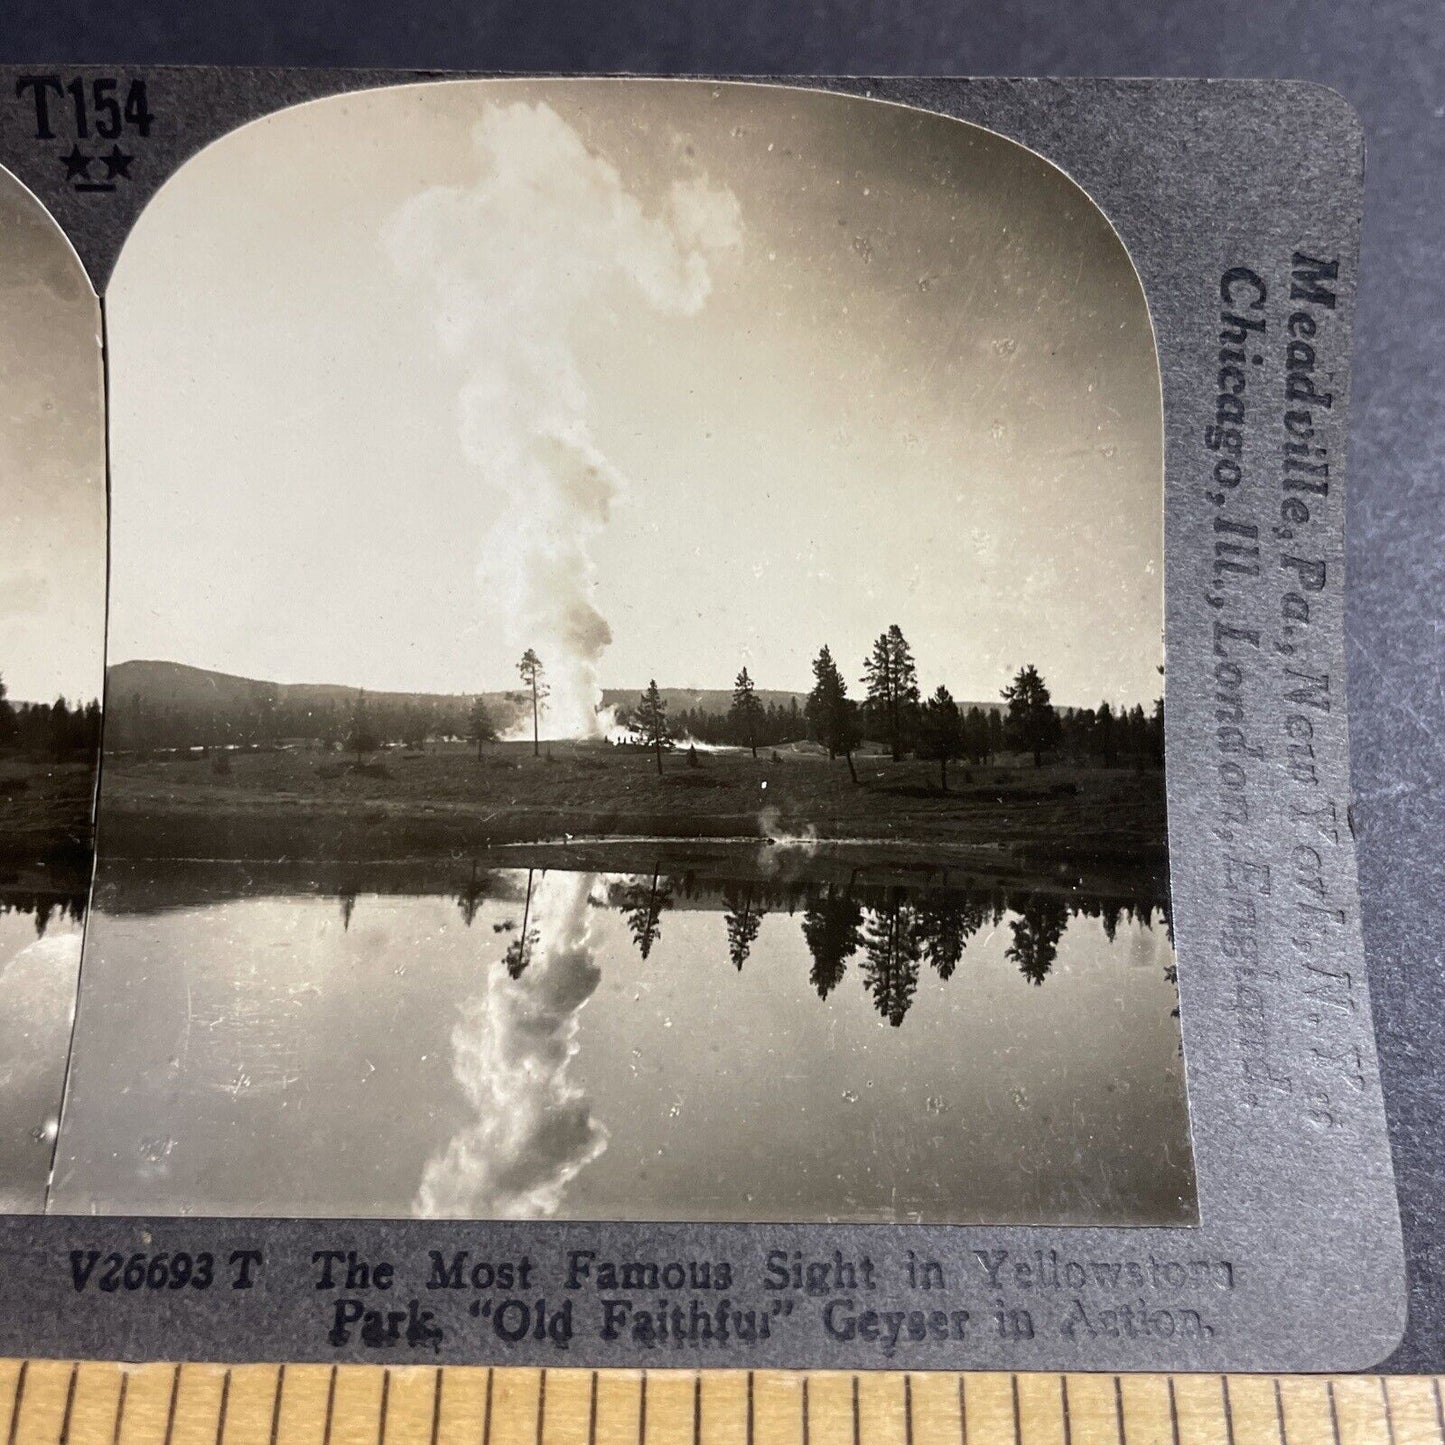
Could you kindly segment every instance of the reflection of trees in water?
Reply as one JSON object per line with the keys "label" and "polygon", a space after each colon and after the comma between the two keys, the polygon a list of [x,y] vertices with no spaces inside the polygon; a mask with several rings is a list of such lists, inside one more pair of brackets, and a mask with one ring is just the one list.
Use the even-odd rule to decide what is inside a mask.
{"label": "reflection of trees in water", "polygon": [[[491,874],[480,872],[477,862],[473,861],[469,881],[458,893],[455,900],[464,924],[468,929],[472,926],[483,902],[493,895],[496,882]],[[529,884],[531,875],[529,870]]]}
{"label": "reflection of trees in water", "polygon": [[1032,984],[1041,985],[1051,970],[1057,955],[1058,946],[1068,922],[1068,909],[1064,900],[1050,895],[1034,894],[1026,900],[1011,923],[1013,941],[1005,955],[1017,963],[1022,974]]}
{"label": "reflection of trees in water", "polygon": [[945,982],[951,977],[961,959],[967,940],[987,922],[997,925],[1002,916],[1002,909],[982,897],[965,897],[961,900],[944,895],[924,895],[916,908],[916,924],[924,957]]}
{"label": "reflection of trees in water", "polygon": [[730,959],[737,970],[741,970],[757,937],[765,911],[756,905],[754,888],[749,883],[740,886],[726,888],[723,893],[728,902],[725,918]]}
{"label": "reflection of trees in water", "polygon": [[52,921],[58,919],[80,924],[84,921],[88,897],[84,892],[66,894],[7,891],[0,895],[0,916],[13,913],[32,916],[37,937],[44,937]]}
{"label": "reflection of trees in water", "polygon": [[[502,960],[509,975],[514,979],[520,978],[530,963],[540,940],[540,933],[534,922],[533,911],[534,891],[538,882],[536,868],[528,868],[522,899],[522,915],[520,923],[514,918],[505,918],[492,925],[493,932],[499,934],[516,934],[505,950]],[[457,893],[454,900],[464,924],[468,929],[472,926],[484,902],[499,897],[505,886],[494,871],[481,869],[473,860],[469,881]]]}
{"label": "reflection of trees in water", "polygon": [[865,958],[863,973],[865,984],[879,1012],[894,1027],[901,1026],[917,988],[922,944],[916,909],[907,901],[903,888],[891,889],[884,907],[872,910],[863,931]]}
{"label": "reflection of trees in water", "polygon": [[[503,956],[503,963],[510,977],[515,980],[525,972],[539,939],[539,931],[532,923],[532,906],[535,876],[535,869],[528,868],[522,919],[519,935],[507,946]],[[515,926],[510,921],[502,926],[502,931]]]}
{"label": "reflection of trees in water", "polygon": [[862,906],[845,890],[839,890],[830,885],[813,902],[803,915],[802,932],[813,959],[810,979],[821,1000],[826,999],[843,977],[848,961],[862,944]]}
{"label": "reflection of trees in water", "polygon": [[[984,928],[997,928],[1009,914],[1012,941],[1005,953],[1030,983],[1040,986],[1051,971],[1071,916],[1099,919],[1112,944],[1122,920],[1151,929],[1161,918],[1172,945],[1172,928],[1167,907],[1142,899],[1115,900],[1074,898],[1040,892],[1010,893],[1000,889],[913,889],[900,886],[855,888],[830,885],[815,889],[803,916],[802,933],[813,960],[810,980],[823,1000],[837,987],[855,953],[864,951],[863,981],[878,1011],[894,1028],[902,1025],[917,989],[921,963],[926,962],[946,983],[962,963],[969,940]],[[1165,971],[1166,980],[1174,987],[1177,971],[1172,963]]]}
{"label": "reflection of trees in water", "polygon": [[[1053,970],[1064,934],[1074,916],[1097,920],[1111,945],[1122,926],[1152,928],[1162,923],[1172,946],[1173,932],[1167,898],[1147,886],[1138,896],[1094,897],[998,887],[875,883],[857,875],[849,882],[824,883],[808,878],[725,880],[689,871],[664,874],[658,862],[648,874],[614,875],[591,902],[621,914],[640,956],[646,961],[661,938],[661,914],[671,908],[691,906],[722,914],[729,959],[739,971],[752,954],[767,914],[801,915],[801,933],[812,959],[809,980],[821,1000],[827,1000],[840,984],[853,958],[862,953],[861,980],[880,1017],[899,1028],[915,999],[924,963],[946,984],[965,963],[969,940],[1008,921],[1011,937],[1005,954],[1030,984],[1040,987]],[[518,890],[511,874],[473,867],[470,879],[452,896],[466,925],[471,926],[485,902],[509,896],[520,905],[520,920],[512,915],[492,924],[494,932],[514,934],[501,960],[512,979],[520,979],[545,943],[533,899],[545,870],[527,869],[525,888]],[[357,893],[343,890],[338,896],[347,922]],[[1166,981],[1177,989],[1175,965],[1165,968]],[[83,917],[84,897],[74,900],[72,916]]]}
{"label": "reflection of trees in water", "polygon": [[637,880],[623,888],[619,896],[620,908],[628,924],[629,930],[642,958],[646,960],[660,936],[660,914],[672,904],[670,882],[662,880],[659,869],[654,868],[650,881],[645,878]]}

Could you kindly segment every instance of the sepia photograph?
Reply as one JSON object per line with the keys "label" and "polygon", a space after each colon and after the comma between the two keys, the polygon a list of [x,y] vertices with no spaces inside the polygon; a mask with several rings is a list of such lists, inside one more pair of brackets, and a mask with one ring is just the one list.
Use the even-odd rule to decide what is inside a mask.
{"label": "sepia photograph", "polygon": [[[1046,159],[988,130],[890,103],[771,85],[653,80],[486,80],[394,87],[312,102],[241,127],[182,165],[140,215],[106,291],[111,558],[93,895],[46,914],[85,942],[48,1067],[58,1090],[49,1113],[4,1094],[0,1117],[40,1129],[41,1208],[58,1214],[1186,1226],[1198,1222],[1169,893],[1164,727],[1163,416],[1148,304],[1126,248],[1092,199]],[[0,713],[7,809],[60,757],[79,787],[101,718],[82,646],[72,675],[17,631],[29,574],[0,572],[8,695],[67,704]],[[86,597],[93,526],[60,509],[65,484],[104,504],[98,462],[75,427],[22,442],[37,453],[32,524]],[[60,305],[60,259],[7,306]],[[36,967],[21,950],[0,978],[22,992]],[[65,364],[95,381],[99,354],[75,343]],[[26,345],[56,330],[34,310],[16,321]],[[61,405],[95,415],[76,375]]]}
{"label": "sepia photograph", "polygon": [[4,543],[0,550],[0,1214],[43,1211],[60,1110],[81,953],[81,931],[91,879],[91,830],[104,658],[106,535],[104,411],[99,303],[69,242],[39,202],[6,171],[0,170],[0,512]]}

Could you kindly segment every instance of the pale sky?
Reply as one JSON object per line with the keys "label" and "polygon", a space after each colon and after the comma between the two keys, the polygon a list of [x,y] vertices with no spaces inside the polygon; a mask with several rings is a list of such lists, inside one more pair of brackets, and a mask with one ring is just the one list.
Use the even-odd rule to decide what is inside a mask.
{"label": "pale sky", "polygon": [[105,634],[105,462],[99,306],[69,243],[43,208],[7,171],[0,170],[0,672],[11,700],[90,699],[100,694]]}
{"label": "pale sky", "polygon": [[1060,703],[1147,702],[1159,693],[1162,646],[1162,427],[1157,369],[1146,307],[1126,253],[1092,203],[1047,163],[983,130],[875,102],[769,87],[680,82],[524,80],[405,87],[313,103],[247,127],[205,150],[160,191],[124,248],[107,299],[112,382],[113,558],[110,661],[159,657],[261,678],[460,692],[513,686],[519,646],[588,648],[601,685],[726,687],[744,663],[760,687],[806,690],[818,645],[829,643],[854,688],[872,638],[896,621],[912,644],[926,690],[944,681],[959,698],[992,698],[1022,663],[1037,663]]}

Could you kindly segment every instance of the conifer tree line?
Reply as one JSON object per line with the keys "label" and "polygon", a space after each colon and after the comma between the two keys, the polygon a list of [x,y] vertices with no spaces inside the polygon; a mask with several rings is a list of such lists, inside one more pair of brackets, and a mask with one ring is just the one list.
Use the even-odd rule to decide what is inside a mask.
{"label": "conifer tree line", "polygon": [[[857,778],[855,755],[865,745],[898,761],[910,758],[934,762],[946,791],[951,763],[985,764],[1006,753],[1026,755],[1040,768],[1049,758],[1105,766],[1163,766],[1163,704],[1086,708],[1057,707],[1037,666],[1020,666],[993,704],[961,703],[943,683],[924,697],[912,648],[896,622],[879,634],[854,677],[825,644],[812,660],[812,686],[805,698],[763,701],[748,667],[739,668],[726,711],[697,706],[672,710],[654,677],[635,701],[616,710],[633,743],[650,751],[660,772],[665,752],[690,741],[748,749],[751,755],[806,740],[820,746]],[[111,698],[107,745],[115,749],[274,745],[284,741],[309,741],[362,756],[394,744],[420,750],[433,740],[466,740],[481,750],[499,736],[500,724],[482,697],[412,698],[356,692],[349,700],[302,701],[259,683],[244,698],[210,710],[159,703],[137,696]],[[545,660],[528,647],[515,667],[522,686],[506,696],[537,755],[550,694]],[[31,707],[8,710],[0,693],[0,746],[25,715],[30,730],[63,733],[80,712]],[[84,726],[98,727],[98,704],[84,710]]]}
{"label": "conifer tree line", "polygon": [[[801,933],[813,960],[809,978],[820,999],[826,1000],[852,969],[880,1015],[894,1028],[904,1024],[926,965],[946,984],[969,960],[969,945],[976,935],[989,935],[1008,923],[1006,955],[1030,985],[1041,986],[1052,972],[1063,936],[1074,917],[1098,918],[1111,944],[1121,923],[1149,928],[1162,926],[1172,941],[1172,923],[1166,898],[1158,905],[1141,898],[1093,899],[1003,888],[920,892],[896,885],[861,889],[837,884],[771,884],[751,879],[723,883],[721,917],[730,964],[741,973],[770,914],[801,915]],[[609,883],[605,905],[621,914],[641,959],[647,961],[668,928],[668,913],[695,893],[690,877],[665,874],[659,862],[651,871]],[[520,978],[546,941],[532,918],[533,874],[529,869],[520,915],[493,927],[512,936],[501,959],[511,979]],[[455,900],[467,927],[473,926],[484,891],[475,876]],[[342,895],[344,911],[355,895]]]}
{"label": "conifer tree line", "polygon": [[980,765],[1006,751],[1031,755],[1036,768],[1051,754],[1111,767],[1127,761],[1162,766],[1164,747],[1162,698],[1147,715],[1141,705],[1116,709],[1106,701],[1097,708],[1056,708],[1045,680],[1034,665],[1022,666],[1001,692],[999,706],[961,705],[943,683],[924,699],[913,653],[900,627],[893,623],[877,638],[863,663],[860,698],[850,697],[848,679],[826,644],[812,661],[813,687],[803,708],[762,707],[746,666],[737,675],[730,711],[724,716],[697,709],[682,711],[674,721],[678,736],[756,749],[804,737],[825,747],[831,759],[843,758],[856,782],[855,752],[867,742],[885,746],[894,762],[910,756],[939,763],[941,787],[947,789],[949,764],[958,760]]}
{"label": "conifer tree line", "polygon": [[93,754],[99,746],[101,710],[98,700],[71,705],[62,695],[52,703],[11,702],[4,681],[0,676],[0,750],[14,751],[36,757]]}

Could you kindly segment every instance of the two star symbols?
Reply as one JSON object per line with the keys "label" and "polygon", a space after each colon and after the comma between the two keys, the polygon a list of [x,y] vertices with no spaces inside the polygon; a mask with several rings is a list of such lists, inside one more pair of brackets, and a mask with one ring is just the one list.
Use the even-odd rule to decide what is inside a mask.
{"label": "two star symbols", "polygon": [[129,168],[135,157],[113,144],[108,153],[92,156],[82,151],[76,142],[68,154],[60,157],[66,168],[66,180],[91,180],[91,164],[98,163],[105,166],[104,181],[113,181],[119,178],[129,178]]}

